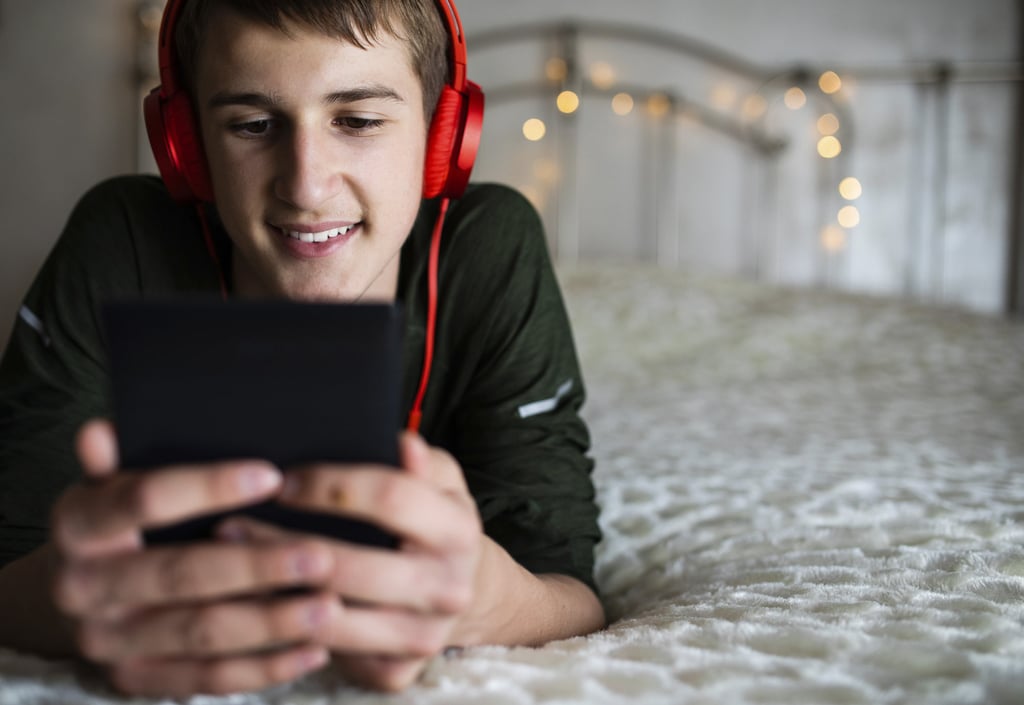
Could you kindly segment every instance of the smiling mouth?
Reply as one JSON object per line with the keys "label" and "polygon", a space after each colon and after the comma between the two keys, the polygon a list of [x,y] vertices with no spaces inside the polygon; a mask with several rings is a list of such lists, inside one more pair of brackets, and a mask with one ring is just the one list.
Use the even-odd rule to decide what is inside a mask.
{"label": "smiling mouth", "polygon": [[328,241],[347,234],[360,224],[356,223],[348,226],[330,229],[318,232],[303,232],[279,228],[279,231],[284,235],[295,240],[306,243],[320,243]]}

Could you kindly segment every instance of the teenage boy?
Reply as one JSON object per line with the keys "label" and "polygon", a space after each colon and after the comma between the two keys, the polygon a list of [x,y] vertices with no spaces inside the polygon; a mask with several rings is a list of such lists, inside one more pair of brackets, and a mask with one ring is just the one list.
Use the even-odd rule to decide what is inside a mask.
{"label": "teenage boy", "polygon": [[[516,193],[498,186],[473,186],[448,209],[440,258],[437,338],[420,431],[400,437],[401,472],[366,466],[318,465],[289,472],[249,459],[136,473],[121,472],[108,408],[106,357],[96,313],[105,299],[225,290],[230,297],[341,301],[400,300],[407,313],[404,385],[409,409],[424,349],[428,250],[441,204],[422,195],[428,128],[445,78],[448,34],[435,0],[189,0],[180,19],[176,49],[200,127],[215,205],[193,209],[176,203],[156,177],[123,177],[103,183],[82,199],[26,298],[0,369],[0,515],[0,645],[52,656],[76,654],[103,665],[116,687],[133,694],[182,696],[258,689],[299,677],[331,660],[357,683],[390,691],[408,686],[445,647],[479,644],[535,644],[598,630],[605,619],[592,585],[593,546],[599,538],[585,428],[577,414],[584,394],[571,336],[536,214]],[[223,522],[213,540],[184,546],[144,546],[144,529],[272,498],[290,505],[365,519],[400,537],[398,550],[374,549],[281,530],[237,517]]]}

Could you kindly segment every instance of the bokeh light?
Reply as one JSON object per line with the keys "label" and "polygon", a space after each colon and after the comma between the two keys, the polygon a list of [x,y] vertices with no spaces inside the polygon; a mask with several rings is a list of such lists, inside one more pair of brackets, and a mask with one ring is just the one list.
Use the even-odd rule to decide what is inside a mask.
{"label": "bokeh light", "polygon": [[546,126],[544,122],[537,118],[532,118],[525,121],[522,129],[524,137],[528,140],[536,142],[542,140],[546,134]]}
{"label": "bokeh light", "polygon": [[759,94],[751,94],[745,100],[742,107],[742,113],[744,118],[750,121],[756,120],[762,117],[767,111],[767,102],[763,96]]}
{"label": "bokeh light", "polygon": [[833,136],[825,136],[819,140],[817,149],[820,156],[827,159],[831,159],[836,157],[842,152],[842,146],[839,140]]}
{"label": "bokeh light", "polygon": [[852,201],[860,198],[863,192],[862,186],[858,179],[854,177],[848,177],[843,179],[839,186],[839,192],[844,199]]}
{"label": "bokeh light", "polygon": [[624,116],[630,114],[634,107],[634,99],[628,93],[617,93],[612,100],[612,109],[617,115]]}
{"label": "bokeh light", "polygon": [[614,84],[616,80],[615,70],[606,62],[601,61],[591,65],[590,70],[590,81],[598,88],[604,90],[610,89]]}
{"label": "bokeh light", "polygon": [[846,248],[848,240],[848,235],[846,231],[835,225],[831,225],[824,228],[821,233],[821,240],[822,246],[827,252],[834,253],[840,252]]}
{"label": "bokeh light", "polygon": [[580,102],[579,96],[572,91],[567,90],[561,92],[558,96],[556,102],[559,111],[565,114],[569,114],[573,113],[579,108]]}
{"label": "bokeh light", "polygon": [[784,94],[784,104],[791,110],[798,110],[806,105],[807,100],[805,92],[800,87],[792,87]]}
{"label": "bokeh light", "polygon": [[828,113],[821,116],[817,122],[817,128],[820,134],[825,136],[834,135],[839,131],[840,126],[838,118],[833,113]]}
{"label": "bokeh light", "polygon": [[842,87],[842,79],[833,71],[825,71],[819,78],[819,88],[825,93],[830,95],[838,92]]}
{"label": "bokeh light", "polygon": [[848,229],[856,227],[860,222],[860,215],[859,210],[853,205],[843,207],[839,212],[837,220],[841,226]]}
{"label": "bokeh light", "polygon": [[654,93],[647,99],[646,108],[649,114],[654,117],[663,117],[669,113],[671,109],[671,101],[667,95],[660,93]]}
{"label": "bokeh light", "polygon": [[554,83],[559,83],[567,79],[568,73],[568,66],[565,60],[560,57],[552,57],[545,63],[545,74],[548,80]]}

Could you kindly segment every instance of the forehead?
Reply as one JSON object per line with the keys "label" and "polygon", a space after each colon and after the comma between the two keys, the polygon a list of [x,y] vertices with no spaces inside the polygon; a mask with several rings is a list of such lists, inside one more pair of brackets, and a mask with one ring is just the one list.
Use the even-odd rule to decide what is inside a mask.
{"label": "forehead", "polygon": [[310,26],[286,20],[282,28],[273,27],[245,17],[227,8],[219,7],[211,12],[204,32],[206,39],[199,48],[197,59],[198,89],[202,92],[203,84],[212,81],[285,82],[294,88],[324,80],[336,81],[346,75],[352,80],[370,80],[401,85],[410,82],[419,88],[409,42],[382,29],[373,40],[355,34],[356,43],[328,35]]}

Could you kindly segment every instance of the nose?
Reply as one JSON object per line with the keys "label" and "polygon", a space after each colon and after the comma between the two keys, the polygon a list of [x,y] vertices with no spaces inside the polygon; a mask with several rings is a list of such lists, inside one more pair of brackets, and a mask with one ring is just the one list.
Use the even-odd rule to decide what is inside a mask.
{"label": "nose", "polygon": [[337,166],[339,162],[333,151],[331,141],[315,129],[306,127],[295,127],[278,146],[277,172],[274,182],[275,196],[302,211],[315,211],[334,196],[341,179]]}

